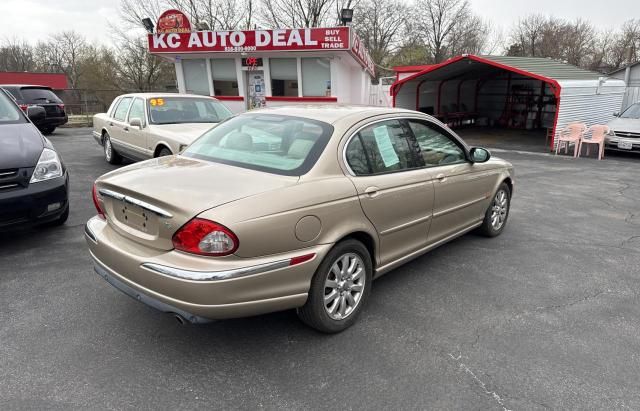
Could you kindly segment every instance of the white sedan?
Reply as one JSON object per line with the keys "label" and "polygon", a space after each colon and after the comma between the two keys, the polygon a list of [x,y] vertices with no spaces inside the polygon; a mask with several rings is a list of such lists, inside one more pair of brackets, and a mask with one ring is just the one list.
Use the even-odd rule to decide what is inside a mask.
{"label": "white sedan", "polygon": [[112,103],[107,113],[96,114],[93,119],[93,136],[103,147],[106,161],[112,164],[118,164],[125,157],[135,161],[179,153],[184,148],[205,132],[233,114],[223,103],[214,98],[196,95],[160,93],[135,93],[118,96]]}

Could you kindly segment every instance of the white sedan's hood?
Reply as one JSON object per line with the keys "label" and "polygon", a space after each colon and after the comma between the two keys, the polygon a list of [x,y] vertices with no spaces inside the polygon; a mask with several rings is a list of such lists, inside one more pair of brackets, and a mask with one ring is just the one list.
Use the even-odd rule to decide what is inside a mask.
{"label": "white sedan's hood", "polygon": [[611,130],[616,131],[623,131],[627,132],[640,133],[640,119],[620,118],[616,118],[611,121],[608,124]]}
{"label": "white sedan's hood", "polygon": [[166,137],[179,142],[182,144],[188,145],[207,131],[217,125],[219,123],[184,123],[180,124],[167,124],[161,125],[151,124],[150,129],[151,133],[161,138]]}

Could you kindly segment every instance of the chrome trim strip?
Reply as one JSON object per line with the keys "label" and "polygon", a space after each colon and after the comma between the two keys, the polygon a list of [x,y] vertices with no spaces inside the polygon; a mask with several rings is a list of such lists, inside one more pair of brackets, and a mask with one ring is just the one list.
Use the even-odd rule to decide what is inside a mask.
{"label": "chrome trim strip", "polygon": [[90,228],[88,224],[90,223],[88,222],[86,222],[84,230],[86,235],[96,244],[98,243],[97,240],[97,238],[93,232]]}
{"label": "chrome trim strip", "polygon": [[482,201],[487,200],[485,199],[490,198],[486,196],[481,198],[470,201],[469,202],[458,205],[445,210],[440,211],[436,213],[433,213],[433,217],[435,218],[451,213],[470,206]]}
{"label": "chrome trim strip", "polygon": [[421,217],[415,220],[404,223],[395,227],[390,228],[386,230],[380,232],[380,235],[385,235],[390,234],[421,223],[427,221],[431,218],[431,215],[426,215],[428,216]]}
{"label": "chrome trim strip", "polygon": [[0,189],[5,189],[18,187],[18,184],[14,183],[12,184],[10,184],[0,185]]}
{"label": "chrome trim strip", "polygon": [[141,267],[154,272],[170,276],[189,280],[200,281],[213,281],[224,280],[258,274],[277,269],[283,268],[289,266],[291,260],[280,260],[275,262],[235,269],[219,271],[198,271],[186,270],[162,265],[154,263],[142,263]]}
{"label": "chrome trim strip", "polygon": [[418,257],[427,252],[442,245],[455,238],[461,236],[470,231],[478,227],[482,224],[482,220],[438,241],[388,263],[375,269],[374,279],[379,277],[392,269]]}
{"label": "chrome trim strip", "polygon": [[15,175],[18,173],[18,170],[13,171],[5,172],[0,172],[0,177],[10,176]]}
{"label": "chrome trim strip", "polygon": [[99,189],[98,192],[103,195],[109,197],[135,205],[152,212],[162,217],[171,218],[174,216],[163,209],[143,201],[130,196],[119,193],[111,190],[105,189]]}

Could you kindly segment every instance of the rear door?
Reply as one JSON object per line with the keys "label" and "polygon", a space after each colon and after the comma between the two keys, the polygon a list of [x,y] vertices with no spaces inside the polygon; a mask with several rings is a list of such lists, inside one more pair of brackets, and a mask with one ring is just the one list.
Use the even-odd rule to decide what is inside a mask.
{"label": "rear door", "polygon": [[364,213],[376,228],[380,242],[380,264],[385,265],[426,246],[434,197],[433,183],[430,179],[430,175],[424,171],[422,162],[416,155],[416,144],[406,123],[399,119],[390,119],[371,123],[354,134],[346,144],[345,158],[351,174],[350,178],[356,188]]}
{"label": "rear door", "polygon": [[466,149],[462,143],[446,129],[431,121],[419,119],[409,119],[409,125],[418,143],[420,150],[420,155],[426,167],[425,169],[434,185],[435,196],[432,221],[428,240],[430,244],[443,239],[475,224],[483,218],[495,179],[495,174],[482,165],[475,165],[467,160]]}
{"label": "rear door", "polygon": [[107,125],[108,130],[112,145],[118,151],[128,157],[132,157],[132,151],[129,146],[124,135],[124,129],[127,125],[127,115],[133,99],[134,98],[126,96],[121,98],[113,112],[113,113]]}

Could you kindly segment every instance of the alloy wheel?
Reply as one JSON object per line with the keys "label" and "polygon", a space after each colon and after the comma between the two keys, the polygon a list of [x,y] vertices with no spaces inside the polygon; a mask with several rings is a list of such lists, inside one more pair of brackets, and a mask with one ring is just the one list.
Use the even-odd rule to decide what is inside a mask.
{"label": "alloy wheel", "polygon": [[366,269],[361,257],[354,253],[347,253],[336,259],[327,275],[324,286],[324,308],[329,317],[334,320],[343,320],[353,313],[360,302],[365,288],[366,274]]}
{"label": "alloy wheel", "polygon": [[505,222],[507,217],[508,209],[508,196],[505,190],[502,189],[497,192],[495,196],[492,204],[491,223],[493,229],[497,231],[501,229]]}
{"label": "alloy wheel", "polygon": [[111,161],[112,153],[112,145],[111,147],[110,139],[107,137],[104,142],[104,145],[105,157],[107,161]]}

